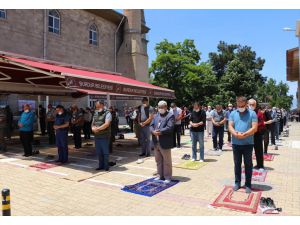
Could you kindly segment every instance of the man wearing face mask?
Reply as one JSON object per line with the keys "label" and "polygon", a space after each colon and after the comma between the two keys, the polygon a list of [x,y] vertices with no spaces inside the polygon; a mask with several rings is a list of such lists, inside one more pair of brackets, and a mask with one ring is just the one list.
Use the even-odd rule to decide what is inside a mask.
{"label": "man wearing face mask", "polygon": [[32,156],[32,151],[33,131],[33,127],[34,123],[35,115],[30,109],[30,105],[29,104],[25,104],[24,106],[24,110],[18,123],[20,134],[20,139],[24,149],[24,154],[23,156],[27,157]]}
{"label": "man wearing face mask", "polygon": [[191,115],[190,123],[191,127],[192,147],[192,161],[198,160],[197,159],[197,142],[199,142],[200,154],[200,162],[204,162],[204,127],[206,123],[206,114],[204,110],[200,109],[201,108],[199,103],[197,101],[194,105],[193,111]]}
{"label": "man wearing face mask", "polygon": [[271,111],[272,124],[271,129],[271,144],[276,146],[275,137],[276,137],[277,123],[277,116],[276,107],[273,107]]}
{"label": "man wearing face mask", "polygon": [[253,168],[261,170],[262,171],[264,170],[264,166],[263,149],[263,136],[266,129],[265,125],[264,116],[263,114],[257,105],[256,100],[252,99],[251,98],[248,102],[249,109],[255,111],[258,121],[258,126],[257,130],[254,135],[254,147],[257,165]]}
{"label": "man wearing face mask", "polygon": [[231,103],[229,103],[228,106],[228,110],[226,112],[226,120],[227,128],[228,138],[227,140],[230,145],[231,143],[231,133],[229,132],[228,125],[229,117],[232,111],[233,111],[233,107]]}
{"label": "man wearing face mask", "polygon": [[56,133],[56,143],[58,150],[58,160],[55,162],[66,163],[68,162],[68,136],[69,124],[70,118],[62,105],[57,105],[56,108],[56,114],[55,118],[54,125],[53,127]]}
{"label": "man wearing face mask", "polygon": [[[212,116],[213,130],[213,147],[215,151],[219,150],[222,151],[224,139],[224,125],[226,121],[226,112],[223,110],[221,105],[216,105],[216,107],[213,111],[211,115]],[[218,142],[218,138],[219,136],[219,140]]]}
{"label": "man wearing face mask", "polygon": [[140,107],[139,105],[138,121],[140,125],[140,132],[139,136],[142,150],[141,154],[138,156],[144,156],[149,157],[150,155],[150,148],[151,150],[150,143],[151,145],[150,140],[151,135],[150,130],[150,124],[153,118],[154,114],[154,109],[149,104],[148,98],[144,97],[142,100],[142,104]]}
{"label": "man wearing face mask", "polygon": [[[175,125],[173,135],[173,147],[181,148],[181,128],[182,110],[178,107],[177,107],[175,103],[171,103],[171,108],[170,112],[173,113],[173,114],[175,118]],[[177,139],[177,143],[176,145],[176,141]]]}
{"label": "man wearing face mask", "polygon": [[235,185],[233,189],[236,192],[241,186],[241,176],[242,170],[241,166],[242,162],[242,158],[244,158],[245,174],[246,180],[245,185],[246,189],[246,193],[251,193],[251,184],[253,164],[252,163],[252,154],[254,142],[254,134],[257,130],[257,116],[254,111],[247,108],[247,98],[240,96],[242,97],[237,97],[237,110],[233,111],[230,115],[229,120],[229,130],[232,135],[232,142],[234,163],[235,181]]}
{"label": "man wearing face mask", "polygon": [[97,101],[95,105],[96,108],[92,124],[92,130],[94,134],[95,138],[95,142],[96,152],[98,156],[99,162],[99,167],[95,170],[104,170],[108,171],[109,169],[109,146],[111,131],[111,126],[112,116],[110,112],[108,110],[104,109],[104,102]]}
{"label": "man wearing face mask", "polygon": [[166,183],[170,183],[172,176],[172,164],[171,149],[173,146],[172,140],[173,138],[173,131],[175,122],[175,118],[173,114],[167,111],[167,103],[164,101],[160,101],[158,104],[158,112],[155,116],[151,123],[150,128],[152,135],[152,139],[154,147],[155,159],[157,166],[157,171],[158,177],[154,179],[157,181],[162,180]]}
{"label": "man wearing face mask", "polygon": [[211,115],[212,111],[211,110],[211,106],[209,106],[207,107],[206,116],[206,123],[207,137],[209,137],[212,133],[212,125],[213,127],[212,123],[212,119]]}

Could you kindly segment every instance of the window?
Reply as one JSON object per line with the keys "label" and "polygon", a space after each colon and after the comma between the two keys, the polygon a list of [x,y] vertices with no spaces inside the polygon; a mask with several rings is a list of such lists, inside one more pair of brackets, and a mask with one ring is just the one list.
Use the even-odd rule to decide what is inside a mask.
{"label": "window", "polygon": [[58,11],[56,10],[51,10],[49,11],[48,22],[48,31],[53,33],[60,34],[60,16]]}
{"label": "window", "polygon": [[6,19],[6,10],[4,9],[0,9],[0,18]]}
{"label": "window", "polygon": [[94,24],[90,26],[89,31],[89,44],[97,46],[98,44],[98,35],[97,26]]}

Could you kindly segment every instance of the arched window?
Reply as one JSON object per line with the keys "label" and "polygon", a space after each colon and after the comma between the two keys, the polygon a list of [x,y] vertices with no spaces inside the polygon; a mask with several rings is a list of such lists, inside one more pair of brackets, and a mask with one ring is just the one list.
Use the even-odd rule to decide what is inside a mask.
{"label": "arched window", "polygon": [[48,21],[48,31],[53,33],[60,34],[60,16],[58,11],[56,10],[49,10]]}
{"label": "arched window", "polygon": [[6,19],[6,10],[4,9],[0,9],[0,18]]}
{"label": "arched window", "polygon": [[98,44],[98,30],[96,25],[94,24],[92,24],[89,28],[89,44],[97,46]]}

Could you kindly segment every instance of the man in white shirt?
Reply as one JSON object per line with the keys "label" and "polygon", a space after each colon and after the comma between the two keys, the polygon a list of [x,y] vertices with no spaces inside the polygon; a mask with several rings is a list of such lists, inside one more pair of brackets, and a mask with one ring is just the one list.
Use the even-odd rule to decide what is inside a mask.
{"label": "man in white shirt", "polygon": [[207,107],[206,116],[206,125],[207,137],[209,137],[211,135],[212,131],[212,118],[211,114],[212,110],[211,111],[211,106],[209,106]]}
{"label": "man in white shirt", "polygon": [[[181,148],[181,128],[182,110],[178,107],[177,107],[175,103],[172,103],[171,106],[170,112],[174,115],[175,119],[175,123],[173,137],[173,146],[179,148]],[[177,143],[176,145],[176,141],[177,139]]]}

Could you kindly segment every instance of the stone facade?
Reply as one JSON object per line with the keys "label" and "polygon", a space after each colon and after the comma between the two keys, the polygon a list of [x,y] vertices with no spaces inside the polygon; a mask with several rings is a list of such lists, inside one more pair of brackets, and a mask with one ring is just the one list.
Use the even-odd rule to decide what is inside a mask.
{"label": "stone facade", "polygon": [[[49,10],[37,9],[32,10],[16,9],[9,9],[5,11],[7,15],[5,19],[0,19],[0,28],[1,32],[0,41],[0,51],[15,53],[38,58],[42,58],[63,63],[106,71],[116,72],[121,73],[125,76],[147,82],[149,81],[148,70],[147,42],[144,35],[150,30],[146,27],[143,10],[124,10],[124,15],[112,10],[79,10],[63,9],[57,10],[60,17],[60,34],[52,33],[48,31],[48,18]],[[89,27],[93,24],[97,25],[98,37],[98,45],[93,45],[89,44]],[[0,95],[0,101],[7,102],[9,98]],[[87,98],[79,101],[87,103]],[[20,97],[27,99],[25,95]],[[55,98],[50,96],[50,100]],[[71,98],[69,101],[74,102]],[[18,97],[10,97],[13,99]]]}

